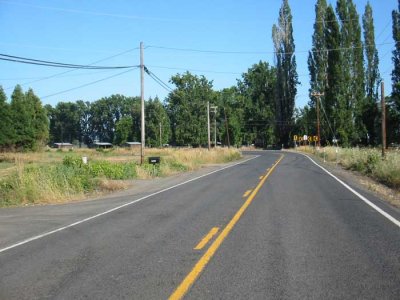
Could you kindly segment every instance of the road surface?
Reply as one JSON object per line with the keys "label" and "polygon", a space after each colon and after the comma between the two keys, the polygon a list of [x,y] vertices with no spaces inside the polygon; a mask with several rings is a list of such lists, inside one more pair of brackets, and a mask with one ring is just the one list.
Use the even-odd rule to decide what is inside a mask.
{"label": "road surface", "polygon": [[73,204],[5,209],[0,209],[0,299],[257,299],[400,299],[400,212],[351,182],[341,182],[303,155],[277,151],[249,152],[243,161],[222,167],[212,167],[197,172],[155,182],[151,185],[143,185],[140,192]]}

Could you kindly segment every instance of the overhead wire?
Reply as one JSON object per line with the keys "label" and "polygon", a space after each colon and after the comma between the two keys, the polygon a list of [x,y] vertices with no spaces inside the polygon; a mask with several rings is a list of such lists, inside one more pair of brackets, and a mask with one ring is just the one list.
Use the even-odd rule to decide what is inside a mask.
{"label": "overhead wire", "polygon": [[290,55],[298,53],[307,53],[311,52],[316,53],[322,52],[339,51],[345,51],[363,48],[364,47],[370,47],[381,46],[391,44],[393,44],[393,42],[386,43],[386,42],[373,45],[363,45],[355,47],[356,46],[350,47],[342,47],[326,49],[318,50],[298,50],[291,52],[285,52],[281,53],[276,51],[232,51],[216,50],[206,49],[184,48],[170,47],[154,45],[148,45],[146,48],[160,49],[167,50],[185,52],[212,53],[215,54],[270,54],[275,54]]}
{"label": "overhead wire", "polygon": [[[27,82],[20,84],[20,86],[25,86],[29,84],[35,83],[46,80],[59,77],[61,75],[76,71],[78,69],[73,69],[65,71],[58,73],[48,76],[43,77],[43,78]],[[120,56],[133,51],[139,49],[139,47],[135,47],[118,53],[93,62],[88,64],[87,65],[87,66],[91,66],[104,61]],[[8,87],[4,90],[9,90],[15,87]]]}
{"label": "overhead wire", "polygon": [[91,85],[119,76],[132,71],[139,67],[135,67],[130,69],[101,79],[94,81],[68,89],[54,93],[41,97],[41,99],[43,99],[47,98],[61,94],[78,89]]}
{"label": "overhead wire", "polygon": [[173,90],[169,85],[164,82],[152,72],[146,67],[144,67],[144,71],[157,83],[162,87],[169,92],[172,92]]}
{"label": "overhead wire", "polygon": [[66,63],[55,62],[51,61],[41,60],[23,57],[4,54],[0,53],[0,60],[4,60],[9,61],[20,63],[31,64],[44,66],[55,67],[67,68],[88,69],[125,69],[134,67],[138,67],[136,66],[100,66],[86,65],[82,65]]}

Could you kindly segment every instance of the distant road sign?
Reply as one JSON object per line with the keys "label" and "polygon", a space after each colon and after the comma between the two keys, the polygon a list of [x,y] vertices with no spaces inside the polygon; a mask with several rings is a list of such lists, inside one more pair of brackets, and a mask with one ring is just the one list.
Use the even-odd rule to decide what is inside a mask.
{"label": "distant road sign", "polygon": [[313,137],[312,136],[308,136],[308,141],[311,142],[313,141]]}
{"label": "distant road sign", "polygon": [[294,141],[297,141],[298,140],[298,136],[296,135],[294,135],[293,138]]}
{"label": "distant road sign", "polygon": [[304,135],[303,138],[304,141],[307,141],[308,137],[307,135]]}
{"label": "distant road sign", "polygon": [[314,142],[318,142],[319,138],[318,140],[318,136],[313,136],[313,140]]}

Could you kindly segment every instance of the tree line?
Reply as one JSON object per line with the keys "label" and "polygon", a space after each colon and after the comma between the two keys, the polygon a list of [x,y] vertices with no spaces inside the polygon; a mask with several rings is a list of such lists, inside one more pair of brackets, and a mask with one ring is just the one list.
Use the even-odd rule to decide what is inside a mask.
{"label": "tree line", "polygon": [[[187,72],[171,76],[170,83],[175,86],[165,99],[149,99],[145,102],[146,134],[146,145],[154,147],[166,144],[199,146],[207,144],[207,102],[216,107],[211,114],[212,135],[222,144],[238,146],[253,144],[263,147],[276,144],[290,147],[293,134],[316,135],[316,109],[318,100],[321,118],[321,144],[329,144],[336,138],[342,146],[361,145],[376,145],[381,143],[380,124],[379,88],[381,80],[378,66],[379,62],[375,39],[375,33],[372,7],[367,3],[361,19],[352,0],[337,0],[335,8],[325,0],[316,0],[314,30],[312,38],[312,47],[308,55],[308,67],[310,75],[310,101],[304,108],[295,109],[298,80],[291,12],[288,0],[283,0],[277,22],[272,29],[275,58],[274,65],[261,61],[251,66],[237,81],[235,85],[216,92],[210,79]],[[114,95],[91,102],[84,101],[60,102],[53,107],[49,105],[42,106],[40,100],[31,89],[24,93],[21,87],[17,85],[9,102],[0,86],[0,148],[5,149],[21,149],[34,150],[46,143],[69,142],[78,145],[89,145],[96,141],[109,142],[120,145],[128,141],[140,141],[140,98]],[[388,144],[400,141],[400,0],[398,9],[392,12],[394,48],[393,52],[392,95],[387,97],[387,110]]]}

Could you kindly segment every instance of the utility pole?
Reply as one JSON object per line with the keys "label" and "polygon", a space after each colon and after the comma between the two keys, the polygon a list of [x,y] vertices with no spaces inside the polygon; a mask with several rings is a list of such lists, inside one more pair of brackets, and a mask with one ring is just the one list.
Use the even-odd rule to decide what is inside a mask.
{"label": "utility pole", "polygon": [[207,101],[207,121],[208,137],[208,150],[210,150],[210,108],[209,101]]}
{"label": "utility pole", "polygon": [[325,93],[312,92],[311,95],[316,97],[317,101],[316,102],[317,122],[317,130],[318,142],[318,146],[319,148],[321,144],[320,143],[321,138],[320,137],[320,116],[319,107],[320,97],[325,95],[323,94]]}
{"label": "utility pole", "polygon": [[225,122],[227,137],[228,148],[230,148],[230,144],[229,131],[228,119],[227,119],[225,107],[224,108],[224,114]]}
{"label": "utility pole", "polygon": [[144,97],[144,67],[143,46],[143,42],[140,42],[140,67],[141,87],[141,164],[145,163],[144,162],[144,158],[145,138],[145,118]]}
{"label": "utility pole", "polygon": [[385,102],[384,87],[384,83],[382,80],[381,85],[381,100],[382,118],[382,158],[385,158],[386,142],[386,111]]}
{"label": "utility pole", "polygon": [[162,124],[160,121],[159,126],[160,141],[160,148],[162,148]]}
{"label": "utility pole", "polygon": [[210,112],[214,113],[214,147],[216,147],[217,140],[216,139],[216,118],[217,108],[219,107],[215,106],[211,106],[210,108],[212,111]]}

